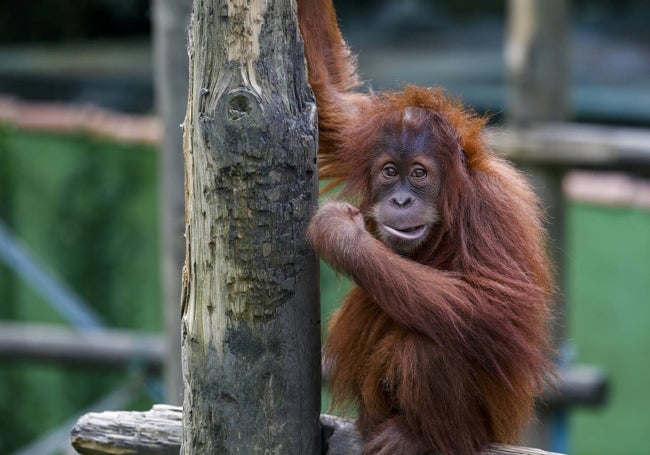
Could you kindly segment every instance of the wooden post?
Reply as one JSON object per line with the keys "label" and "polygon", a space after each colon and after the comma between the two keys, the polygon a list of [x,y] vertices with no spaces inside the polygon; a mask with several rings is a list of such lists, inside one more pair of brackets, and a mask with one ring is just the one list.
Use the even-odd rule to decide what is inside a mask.
{"label": "wooden post", "polygon": [[[567,85],[569,80],[568,59],[568,0],[509,0],[508,34],[505,49],[510,86],[510,109],[508,113],[508,123],[524,132],[536,122],[566,120],[568,113]],[[560,166],[527,165],[519,163],[526,172],[530,173],[533,185],[539,192],[544,203],[548,217],[548,226],[554,257],[558,270],[559,300],[562,301],[564,285],[561,273],[564,260],[562,255],[564,198],[561,184],[566,169]],[[563,302],[560,306],[560,318],[557,322],[555,337],[558,341],[564,339]]]}
{"label": "wooden post", "polygon": [[190,83],[184,135],[186,214],[186,257],[183,273],[182,302],[182,346],[184,391],[182,452],[186,454],[320,454],[320,320],[317,258],[305,241],[304,233],[317,197],[315,105],[306,78],[306,71],[293,0],[194,0],[189,37]]}
{"label": "wooden post", "polygon": [[[508,30],[505,48],[505,57],[510,85],[509,120],[511,124],[524,130],[534,122],[566,120],[569,111],[567,94],[569,77],[568,40],[568,0],[508,0]],[[558,290],[556,305],[557,318],[554,327],[555,345],[561,348],[565,335],[564,270],[563,244],[564,202],[562,187],[565,169],[558,166],[532,166],[519,163],[525,173],[530,175],[533,186],[537,190],[545,205],[551,250],[557,268]],[[554,434],[556,429],[562,427],[564,417],[559,413],[552,415],[547,408],[539,408],[539,423],[532,428],[527,439],[528,445],[565,451],[563,437],[558,433]]]}
{"label": "wooden post", "polygon": [[565,120],[569,111],[567,94],[569,81],[568,27],[568,0],[508,0],[508,18],[505,57],[510,84],[509,101],[509,120],[518,124],[540,121]]}
{"label": "wooden post", "polygon": [[[508,122],[524,131],[534,122],[566,120],[568,115],[567,86],[569,78],[568,61],[568,0],[509,0],[508,34],[505,49],[510,85],[510,109],[508,113]],[[547,210],[549,229],[554,255],[559,273],[563,270],[563,259],[562,255],[563,235],[562,229],[564,208],[561,184],[566,169],[559,166],[522,165],[523,169],[531,174],[534,188],[538,189]],[[561,318],[556,325],[556,340],[564,339],[564,322]],[[564,288],[561,274],[557,274],[561,292]],[[560,300],[563,293],[559,292]],[[563,305],[560,310],[564,313]]]}
{"label": "wooden post", "polygon": [[159,156],[159,178],[161,222],[161,252],[162,260],[161,281],[167,343],[167,355],[164,369],[166,402],[170,404],[181,404],[182,398],[180,305],[181,287],[181,273],[184,255],[184,204],[182,136],[181,124],[185,113],[188,83],[187,30],[191,8],[191,0],[156,0],[154,4],[154,34],[155,86],[157,110],[164,124],[163,139]]}

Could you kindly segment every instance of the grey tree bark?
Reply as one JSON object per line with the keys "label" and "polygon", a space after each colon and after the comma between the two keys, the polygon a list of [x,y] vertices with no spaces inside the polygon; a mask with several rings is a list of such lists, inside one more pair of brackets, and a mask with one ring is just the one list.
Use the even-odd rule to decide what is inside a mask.
{"label": "grey tree bark", "polygon": [[317,197],[316,130],[315,105],[306,78],[306,71],[293,0],[194,0],[189,37],[190,79],[184,137],[186,216],[186,258],[183,274],[182,305],[182,341],[184,390],[183,454],[311,454],[320,453],[319,409],[320,405],[320,320],[317,258],[305,242],[305,230]]}

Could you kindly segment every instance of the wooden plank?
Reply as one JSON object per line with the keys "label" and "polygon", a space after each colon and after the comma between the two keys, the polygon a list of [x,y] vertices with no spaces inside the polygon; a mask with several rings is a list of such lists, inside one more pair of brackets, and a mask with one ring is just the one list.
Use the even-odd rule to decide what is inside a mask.
{"label": "wooden plank", "polygon": [[166,346],[162,335],[111,329],[103,329],[79,331],[55,325],[0,322],[0,358],[16,360],[34,360],[55,362],[65,364],[93,365],[106,367],[127,366],[136,362],[146,368],[159,369],[166,355]]}
{"label": "wooden plank", "polygon": [[118,141],[148,144],[158,144],[162,135],[162,125],[156,117],[113,112],[103,108],[87,105],[82,107],[50,102],[24,102],[5,96],[0,96],[0,124],[7,124],[14,125],[26,130],[43,131],[50,131],[58,133],[74,133],[81,132],[91,135]]}
{"label": "wooden plank", "polygon": [[496,152],[516,161],[565,167],[576,166],[584,166],[606,168],[614,166],[642,167],[646,169],[650,168],[650,130],[639,128],[615,127],[597,125],[550,122],[539,122],[519,127],[513,126],[491,129],[488,134],[488,139]]}
{"label": "wooden plank", "polygon": [[[182,435],[182,411],[180,407],[164,405],[155,405],[152,410],[144,412],[113,412],[89,413],[80,418],[72,431],[71,441],[74,448],[82,455],[96,455],[122,453],[127,453],[135,455],[178,454]],[[361,439],[355,428],[355,420],[328,415],[321,415],[320,419],[324,444],[323,453],[329,455],[356,455],[360,453]],[[553,453],[531,448],[502,445],[493,445],[481,453],[485,455],[553,455]]]}
{"label": "wooden plank", "polygon": [[182,438],[182,408],[164,405],[156,405],[150,411],[142,412],[108,411],[97,413],[89,413],[81,417],[72,429],[71,438],[72,445],[78,453],[92,455],[124,453],[143,455],[178,455]]}

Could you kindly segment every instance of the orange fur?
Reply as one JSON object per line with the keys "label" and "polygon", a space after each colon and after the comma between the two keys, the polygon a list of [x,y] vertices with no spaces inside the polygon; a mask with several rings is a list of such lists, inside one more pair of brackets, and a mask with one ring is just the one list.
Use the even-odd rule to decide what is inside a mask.
{"label": "orange fur", "polygon": [[[513,443],[532,414],[535,396],[539,394],[551,368],[548,324],[553,284],[537,198],[518,171],[488,150],[482,131],[486,121],[447,97],[442,90],[408,86],[401,92],[366,94],[350,91],[359,85],[353,58],[339,33],[331,0],[299,0],[299,16],[309,68],[310,83],[315,93],[319,115],[319,158],[321,177],[347,183],[345,194],[358,200],[359,210],[342,202],[326,203],[315,215],[309,227],[310,241],[322,257],[357,283],[330,322],[325,358],[335,405],[353,405],[359,410],[359,428],[365,440],[364,454],[418,454],[434,450],[444,455],[467,455],[477,452],[490,442]],[[394,126],[411,106],[424,109],[418,128],[433,128],[434,143],[429,144],[441,167],[441,189],[438,204],[440,219],[426,243],[407,257],[397,254],[376,238],[376,228],[370,215],[369,178],[379,138],[394,131]]]}

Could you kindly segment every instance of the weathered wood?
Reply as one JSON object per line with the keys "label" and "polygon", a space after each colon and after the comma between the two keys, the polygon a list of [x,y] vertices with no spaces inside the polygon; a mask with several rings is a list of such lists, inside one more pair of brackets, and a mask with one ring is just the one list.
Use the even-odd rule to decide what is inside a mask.
{"label": "weathered wood", "polygon": [[112,329],[103,329],[80,331],[54,325],[1,322],[0,327],[0,358],[16,360],[35,360],[55,362],[59,364],[74,364],[87,366],[104,367],[129,366],[136,363],[146,368],[159,369],[166,354],[166,348],[162,335],[150,334]]}
{"label": "weathered wood", "polygon": [[508,114],[509,120],[520,124],[534,121],[563,120],[567,117],[568,107],[569,60],[568,55],[568,0],[509,0],[505,57],[509,83],[509,93]]}
{"label": "weathered wood", "polygon": [[[135,455],[166,454],[178,453],[182,431],[182,412],[179,407],[157,405],[149,412],[117,412],[89,413],[80,419],[72,432],[72,445],[80,454],[93,455],[127,453]],[[327,455],[358,455],[360,451],[361,439],[355,428],[355,420],[328,415],[321,415],[320,420],[324,445],[323,453]],[[484,451],[482,455],[553,455],[552,453],[536,449],[502,445],[494,445]],[[156,440],[160,440],[160,445],[156,445]]]}
{"label": "weathered wood", "polygon": [[89,413],[81,417],[73,428],[71,435],[71,441],[72,445],[78,453],[91,455],[110,454],[124,454],[155,455],[178,454],[180,449],[182,436],[182,408],[164,405],[155,405],[152,410],[145,412],[136,412],[110,411],[95,413]]}
{"label": "weathered wood", "polygon": [[618,127],[566,123],[538,122],[519,127],[508,125],[502,128],[491,129],[488,134],[490,143],[496,152],[518,162],[563,167],[587,167],[608,169],[615,168],[633,168],[637,171],[641,168],[650,169],[650,130],[640,128]]}
{"label": "weathered wood", "polygon": [[304,234],[317,197],[316,138],[315,108],[306,77],[306,71],[295,13],[295,1],[233,0],[194,0],[189,36],[190,80],[184,139],[186,206],[186,260],[183,272],[182,309],[182,331],[184,398],[183,454],[277,453],[320,454],[320,320],[317,258],[306,242]]}

